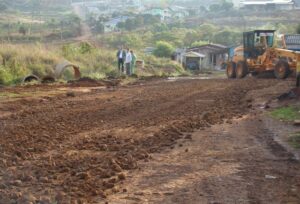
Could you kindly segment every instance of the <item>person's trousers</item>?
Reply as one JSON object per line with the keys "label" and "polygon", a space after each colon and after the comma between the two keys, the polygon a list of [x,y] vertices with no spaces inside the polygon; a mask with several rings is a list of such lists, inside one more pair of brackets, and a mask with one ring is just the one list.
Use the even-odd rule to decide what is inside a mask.
{"label": "person's trousers", "polygon": [[132,62],[131,65],[131,75],[134,74],[135,74],[135,62]]}
{"label": "person's trousers", "polygon": [[131,75],[131,63],[126,63],[126,73],[127,75]]}
{"label": "person's trousers", "polygon": [[118,69],[120,73],[124,73],[124,63],[123,59],[119,59],[118,62]]}

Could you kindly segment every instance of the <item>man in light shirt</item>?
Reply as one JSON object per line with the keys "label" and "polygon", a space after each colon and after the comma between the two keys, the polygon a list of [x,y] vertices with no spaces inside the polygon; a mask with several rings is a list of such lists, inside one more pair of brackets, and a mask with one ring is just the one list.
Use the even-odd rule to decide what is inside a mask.
{"label": "man in light shirt", "polygon": [[132,57],[131,53],[129,49],[127,49],[126,54],[125,66],[126,68],[126,73],[129,77],[131,74],[131,69]]}

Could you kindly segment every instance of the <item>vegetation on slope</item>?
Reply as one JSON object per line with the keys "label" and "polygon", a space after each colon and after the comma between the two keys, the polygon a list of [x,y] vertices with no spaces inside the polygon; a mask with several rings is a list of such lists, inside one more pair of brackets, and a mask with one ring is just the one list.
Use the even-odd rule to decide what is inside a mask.
{"label": "vegetation on slope", "polygon": [[[61,47],[52,47],[39,44],[23,45],[9,45],[5,44],[0,46],[0,84],[8,85],[20,83],[23,77],[27,75],[32,74],[42,77],[48,75],[53,75],[55,66],[62,61],[67,60],[79,66],[83,76],[99,79],[119,76],[117,69],[116,52],[115,50],[104,48],[95,48],[88,43],[83,42],[79,43],[67,44]],[[137,53],[138,59],[144,60],[145,64],[144,68],[137,69],[137,74],[140,76],[149,76],[153,75],[160,76],[175,76],[185,73],[185,71],[181,65],[166,58],[158,58]],[[63,75],[63,79],[68,80],[72,79],[73,75],[71,70],[66,70]]]}

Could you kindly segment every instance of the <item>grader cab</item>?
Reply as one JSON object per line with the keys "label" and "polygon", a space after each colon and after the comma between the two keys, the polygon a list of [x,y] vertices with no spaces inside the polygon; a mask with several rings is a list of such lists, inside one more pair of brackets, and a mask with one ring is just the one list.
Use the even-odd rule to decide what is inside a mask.
{"label": "grader cab", "polygon": [[[300,35],[292,35],[283,36],[282,44],[283,44],[282,48],[274,48],[275,30],[255,30],[253,31],[243,33],[243,46],[235,48],[233,53],[228,62],[226,70],[228,78],[243,78],[249,74],[256,75],[262,72],[273,72],[277,79],[284,79],[288,77],[291,73],[296,72],[298,59],[299,59],[300,53],[298,49],[300,50]],[[292,45],[293,49],[289,49]]]}

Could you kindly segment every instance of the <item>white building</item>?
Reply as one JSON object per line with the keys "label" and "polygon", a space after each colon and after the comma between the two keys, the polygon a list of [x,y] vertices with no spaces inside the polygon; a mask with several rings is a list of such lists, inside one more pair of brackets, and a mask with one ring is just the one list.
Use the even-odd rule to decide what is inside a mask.
{"label": "white building", "polygon": [[294,1],[292,0],[241,0],[240,3],[240,7],[254,10],[270,10],[274,9],[281,10],[292,10],[294,7]]}
{"label": "white building", "polygon": [[117,27],[118,23],[124,22],[130,17],[126,16],[119,16],[121,17],[114,18],[109,21],[104,23],[104,31],[106,32],[110,32],[117,31],[118,29]]}

